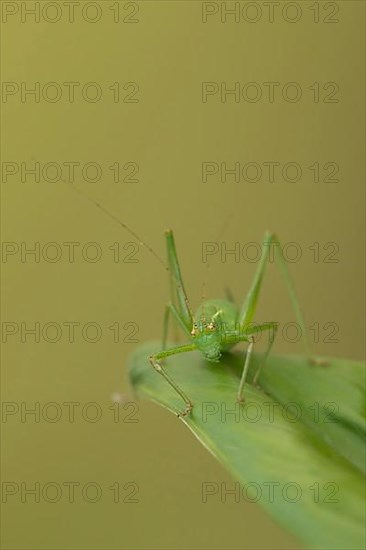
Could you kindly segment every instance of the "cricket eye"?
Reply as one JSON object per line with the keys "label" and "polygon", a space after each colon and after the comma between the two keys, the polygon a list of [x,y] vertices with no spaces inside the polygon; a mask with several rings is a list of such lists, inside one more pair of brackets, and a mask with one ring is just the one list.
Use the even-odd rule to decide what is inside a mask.
{"label": "cricket eye", "polygon": [[216,330],[216,325],[214,323],[210,323],[207,325],[207,329],[210,331],[212,331]]}
{"label": "cricket eye", "polygon": [[190,336],[194,336],[192,337],[196,336],[196,332],[198,328],[197,324],[194,324],[190,334],[192,335]]}

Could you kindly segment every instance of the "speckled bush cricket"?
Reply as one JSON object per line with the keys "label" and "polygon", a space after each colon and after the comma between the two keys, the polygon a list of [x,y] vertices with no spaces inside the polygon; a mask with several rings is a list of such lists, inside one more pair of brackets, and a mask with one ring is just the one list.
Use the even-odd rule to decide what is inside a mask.
{"label": "speckled bush cricket", "polygon": [[[163,328],[162,350],[148,357],[152,367],[162,375],[183,400],[186,406],[184,411],[177,413],[177,417],[190,414],[193,408],[192,401],[167,372],[162,364],[165,358],[178,354],[199,350],[208,362],[219,362],[223,352],[227,351],[240,342],[247,342],[248,346],[243,363],[243,368],[236,398],[238,402],[244,403],[243,390],[248,371],[256,333],[265,331],[272,332],[260,366],[254,376],[253,383],[255,385],[272,347],[278,324],[274,321],[254,325],[253,320],[266,266],[268,264],[270,247],[274,246],[275,252],[302,334],[307,354],[310,360],[310,352],[304,320],[290,275],[278,239],[274,234],[266,232],[263,242],[263,251],[251,286],[241,307],[236,307],[231,298],[203,300],[194,315],[185,290],[172,229],[165,232],[167,252],[167,265],[141,237],[102,205],[73,186],[73,188],[90,201],[135,238],[166,268],[170,278],[171,298],[165,309]],[[169,322],[170,318],[174,319],[186,336],[189,343],[166,349]]]}

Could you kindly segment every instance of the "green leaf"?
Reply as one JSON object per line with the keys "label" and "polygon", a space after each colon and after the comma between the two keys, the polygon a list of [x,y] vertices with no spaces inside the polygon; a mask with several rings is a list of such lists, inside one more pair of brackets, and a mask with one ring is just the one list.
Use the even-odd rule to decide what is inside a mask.
{"label": "green leaf", "polygon": [[[191,416],[180,418],[199,440],[232,474],[240,483],[244,496],[264,507],[277,521],[294,534],[308,547],[340,549],[349,548],[356,549],[365,547],[364,517],[364,496],[365,478],[355,464],[360,462],[360,457],[355,460],[342,450],[339,439],[344,438],[345,445],[352,444],[352,453],[358,453],[362,423],[359,391],[359,375],[355,373],[356,366],[348,361],[343,366],[340,360],[333,362],[331,368],[338,372],[339,378],[333,376],[329,367],[307,367],[303,358],[270,357],[260,379],[267,392],[279,398],[286,406],[282,406],[269,395],[249,385],[245,387],[246,401],[244,405],[237,404],[235,399],[244,355],[225,355],[219,363],[206,363],[197,351],[172,357],[165,364],[171,375],[193,401],[194,407]],[[148,356],[160,349],[160,343],[148,343],[139,347],[130,359],[130,379],[137,394],[155,401],[175,413],[184,409],[184,404],[167,382],[149,365]],[[326,398],[326,402],[335,401],[340,405],[336,416],[342,420],[337,429],[327,423],[313,422],[311,412],[305,417],[310,395],[313,390],[312,403]],[[291,417],[288,402],[296,400],[301,404],[302,418],[297,420]],[[342,381],[348,388],[343,399],[339,377],[343,376],[343,367],[353,372]],[[339,386],[339,393],[334,393],[334,380]],[[292,376],[288,395],[285,388]],[[317,369],[322,369],[318,377],[314,378]],[[261,357],[253,355],[257,363]],[[320,406],[325,415],[329,413]]]}
{"label": "green leaf", "polygon": [[[291,412],[312,429],[319,437],[361,470],[365,475],[366,467],[365,438],[366,434],[365,427],[366,400],[365,385],[365,363],[344,359],[326,358],[324,365],[311,365],[304,357],[279,357],[273,356],[262,372],[259,381],[261,388],[284,406],[290,416]],[[257,367],[259,358],[253,364],[253,370]]]}

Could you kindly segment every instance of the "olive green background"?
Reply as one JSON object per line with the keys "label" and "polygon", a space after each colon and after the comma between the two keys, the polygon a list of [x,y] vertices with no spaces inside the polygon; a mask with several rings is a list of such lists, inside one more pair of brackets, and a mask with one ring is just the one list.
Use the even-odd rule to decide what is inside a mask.
{"label": "olive green background", "polygon": [[[223,236],[228,248],[250,242],[260,243],[266,228],[276,231],[283,243],[296,242],[301,246],[302,259],[290,265],[308,325],[337,323],[339,341],[327,344],[323,327],[314,348],[317,353],[361,359],[364,351],[364,186],[364,104],[364,2],[337,2],[339,23],[313,22],[312,2],[301,2],[302,18],[291,25],[279,14],[270,24],[262,2],[263,16],[257,23],[220,21],[220,13],[202,24],[200,1],[151,1],[138,3],[137,23],[113,22],[112,2],[101,2],[102,20],[91,25],[76,14],[74,22],[21,22],[19,14],[2,23],[2,80],[8,82],[99,82],[104,92],[101,100],[93,104],[82,99],[77,91],[74,104],[63,95],[59,102],[20,100],[19,93],[2,103],[2,162],[31,163],[96,162],[104,169],[100,182],[90,184],[77,174],[74,186],[104,205],[146,239],[159,255],[165,255],[163,229],[173,227],[186,285],[193,307],[198,306],[206,270],[201,258],[202,242],[214,240],[226,220],[231,219]],[[137,423],[127,422],[131,407],[123,411],[123,402],[133,400],[127,380],[126,360],[137,344],[124,342],[130,321],[138,325],[137,339],[141,342],[161,335],[163,310],[169,290],[164,269],[144,248],[137,252],[137,263],[114,262],[110,246],[119,241],[122,259],[133,249],[122,247],[134,239],[64,182],[21,180],[19,174],[3,182],[3,241],[32,245],[57,242],[64,252],[59,262],[22,260],[18,253],[3,260],[3,323],[57,323],[65,328],[59,342],[21,340],[21,329],[3,345],[2,400],[30,408],[56,402],[63,412],[58,423],[18,414],[2,418],[2,480],[18,483],[98,483],[104,493],[98,503],[85,502],[76,489],[74,504],[68,502],[66,488],[59,502],[21,500],[20,492],[3,505],[3,549],[154,549],[299,548],[298,543],[263,513],[258,505],[216,495],[202,504],[202,483],[209,481],[233,487],[234,482],[174,416],[150,403],[138,402]],[[203,184],[200,165],[204,162],[299,162],[304,175],[296,184],[284,180],[235,183],[231,177],[223,184],[216,175]],[[221,297],[228,286],[238,301],[243,299],[257,264],[228,256],[224,263],[217,254],[210,263],[208,296]],[[281,82],[274,102],[220,101],[218,93],[202,103],[201,84],[205,82]],[[282,325],[295,319],[277,268],[269,266],[256,320],[278,320]],[[78,251],[72,264],[62,243],[69,242],[98,242],[103,254],[99,262],[87,262]],[[98,323],[103,332],[100,341],[88,344],[76,328],[74,343],[69,343],[65,322]],[[116,83],[137,82],[139,87],[137,103],[115,103],[108,87]],[[339,84],[338,103],[314,102],[309,88],[314,82]],[[108,165],[135,162],[139,164],[138,182],[113,182]],[[308,165],[336,162],[339,166],[338,182],[314,182]],[[136,482],[138,503],[113,502],[111,484]],[[304,95],[298,103],[285,102],[279,94],[283,84],[294,81],[300,84]],[[80,410],[88,402],[98,403],[103,417],[93,424],[82,417]],[[301,353],[301,345],[287,342],[280,334],[275,347],[277,352]],[[323,246],[330,241],[338,245],[337,263],[325,263]],[[113,422],[112,398],[122,398],[120,422]],[[65,402],[78,402],[74,423],[69,422]],[[119,322],[121,341],[115,344],[110,326]],[[309,247],[318,241],[321,253],[318,263]],[[121,3],[121,18],[134,8]],[[131,492],[127,486],[121,493],[123,499]],[[320,15],[324,20],[324,3],[320,2]]]}

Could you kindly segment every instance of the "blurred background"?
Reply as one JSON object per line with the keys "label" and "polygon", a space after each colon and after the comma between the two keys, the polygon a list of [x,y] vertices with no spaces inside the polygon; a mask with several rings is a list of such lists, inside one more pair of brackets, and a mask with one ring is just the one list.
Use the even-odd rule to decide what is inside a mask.
{"label": "blurred background", "polygon": [[[199,304],[206,268],[203,258],[204,243],[215,242],[223,227],[222,240],[211,248],[207,296],[222,298],[227,287],[241,304],[256,269],[258,249],[266,229],[275,231],[284,245],[316,354],[362,359],[364,348],[364,61],[363,57],[364,9],[363,2],[236,2],[156,1],[104,2],[2,2],[2,189],[3,277],[2,324],[3,354],[2,397],[3,547],[9,549],[282,549],[299,548],[297,541],[269,518],[257,504],[214,497],[202,503],[202,483],[235,483],[175,417],[150,402],[136,402],[128,384],[127,361],[140,342],[161,337],[164,306],[170,295],[165,270],[147,250],[92,203],[97,200],[147,241],[160,257],[165,255],[164,228],[173,227],[186,288],[194,310]],[[291,323],[295,320],[279,271],[270,264],[264,282],[256,321],[278,320],[280,328],[274,351],[280,353],[302,353]]]}

